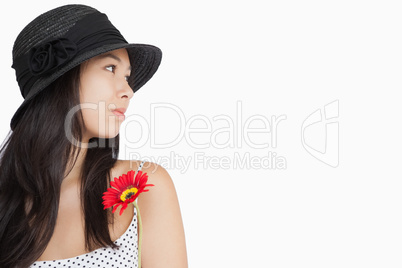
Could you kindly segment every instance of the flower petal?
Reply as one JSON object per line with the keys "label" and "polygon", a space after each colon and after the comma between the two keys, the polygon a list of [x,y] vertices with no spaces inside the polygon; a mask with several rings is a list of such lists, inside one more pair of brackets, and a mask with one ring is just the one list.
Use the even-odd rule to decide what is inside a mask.
{"label": "flower petal", "polygon": [[123,212],[127,207],[128,203],[127,202],[123,202],[125,203],[122,203],[122,207],[119,214],[121,216]]}
{"label": "flower petal", "polygon": [[[153,184],[146,184],[148,180],[148,174],[141,171],[137,171],[137,174],[134,170],[130,170],[125,174],[123,174],[117,178],[116,176],[113,181],[110,182],[111,187],[104,192],[102,197],[103,201],[104,209],[108,208],[113,207],[112,213],[114,213],[121,204],[120,216],[122,214],[129,204],[135,201],[141,192],[146,192],[150,189],[145,189],[145,187],[154,186]],[[124,202],[121,200],[121,196],[124,191],[133,187],[137,188],[138,191],[132,196]]]}

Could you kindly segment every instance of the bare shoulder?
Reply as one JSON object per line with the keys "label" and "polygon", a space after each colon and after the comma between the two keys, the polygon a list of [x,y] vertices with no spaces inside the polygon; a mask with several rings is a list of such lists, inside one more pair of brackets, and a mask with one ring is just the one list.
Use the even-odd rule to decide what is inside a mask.
{"label": "bare shoulder", "polygon": [[[166,169],[160,165],[152,162],[145,162],[141,170],[148,175],[148,180],[147,184],[153,184],[154,186],[148,187],[149,191],[141,193],[138,198],[138,204],[140,211],[143,226],[142,249],[142,263],[144,267],[171,267],[180,268],[188,267],[184,230],[178,198],[172,178]],[[133,170],[137,171],[141,161],[133,161],[123,160],[126,171]]]}
{"label": "bare shoulder", "polygon": [[[166,169],[160,165],[156,163],[145,161],[141,169],[142,172],[147,174],[148,178],[147,184],[151,184],[154,185],[146,188],[150,190],[139,195],[138,200],[138,204],[142,214],[148,214],[143,217],[148,215],[161,216],[160,214],[175,209],[179,211],[179,204],[177,195],[173,181],[170,175]],[[121,175],[131,170],[137,171],[142,161],[138,160],[118,160],[118,162],[115,166],[117,173]]]}

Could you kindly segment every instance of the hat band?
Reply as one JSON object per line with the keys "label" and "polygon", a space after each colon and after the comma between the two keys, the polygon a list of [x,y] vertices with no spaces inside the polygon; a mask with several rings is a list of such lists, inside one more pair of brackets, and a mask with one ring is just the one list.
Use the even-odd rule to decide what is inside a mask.
{"label": "hat band", "polygon": [[34,47],[27,53],[15,59],[12,67],[16,72],[17,81],[19,85],[22,96],[25,98],[36,81],[42,77],[48,75],[66,64],[77,55],[81,54],[106,45],[118,44],[122,43],[129,44],[117,29],[111,23],[105,14],[99,12],[95,12],[87,16],[76,22],[74,26],[70,28],[66,34],[60,37],[51,39]]}

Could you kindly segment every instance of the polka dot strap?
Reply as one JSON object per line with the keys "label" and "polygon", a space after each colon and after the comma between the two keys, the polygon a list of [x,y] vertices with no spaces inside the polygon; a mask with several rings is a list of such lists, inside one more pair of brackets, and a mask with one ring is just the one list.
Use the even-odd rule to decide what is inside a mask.
{"label": "polka dot strap", "polygon": [[143,160],[140,164],[137,172],[141,170],[143,165],[145,162],[145,160]]}

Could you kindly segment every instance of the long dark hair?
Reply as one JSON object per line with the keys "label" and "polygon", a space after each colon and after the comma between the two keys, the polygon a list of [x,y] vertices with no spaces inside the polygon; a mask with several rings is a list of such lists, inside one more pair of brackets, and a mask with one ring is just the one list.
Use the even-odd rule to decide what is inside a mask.
{"label": "long dark hair", "polygon": [[[80,76],[80,65],[65,74],[37,95],[29,104],[24,115],[14,130],[10,132],[0,148],[0,267],[26,267],[30,265],[41,256],[50,240],[54,231],[58,212],[61,184],[65,176],[72,168],[76,158],[71,162],[72,156],[78,156],[81,148],[72,144],[65,131],[65,122],[66,116],[70,110],[80,104],[79,94]],[[108,139],[92,138],[89,143],[103,145],[87,149],[81,177],[81,201],[83,212],[85,216],[85,241],[87,250],[91,251],[98,247],[107,246],[116,246],[111,239],[108,226],[113,218],[108,210],[103,210],[101,197],[110,181],[110,170],[116,163],[119,150],[119,134],[114,138]],[[84,122],[80,109],[74,115],[71,121],[71,132],[76,140],[81,141]]]}

